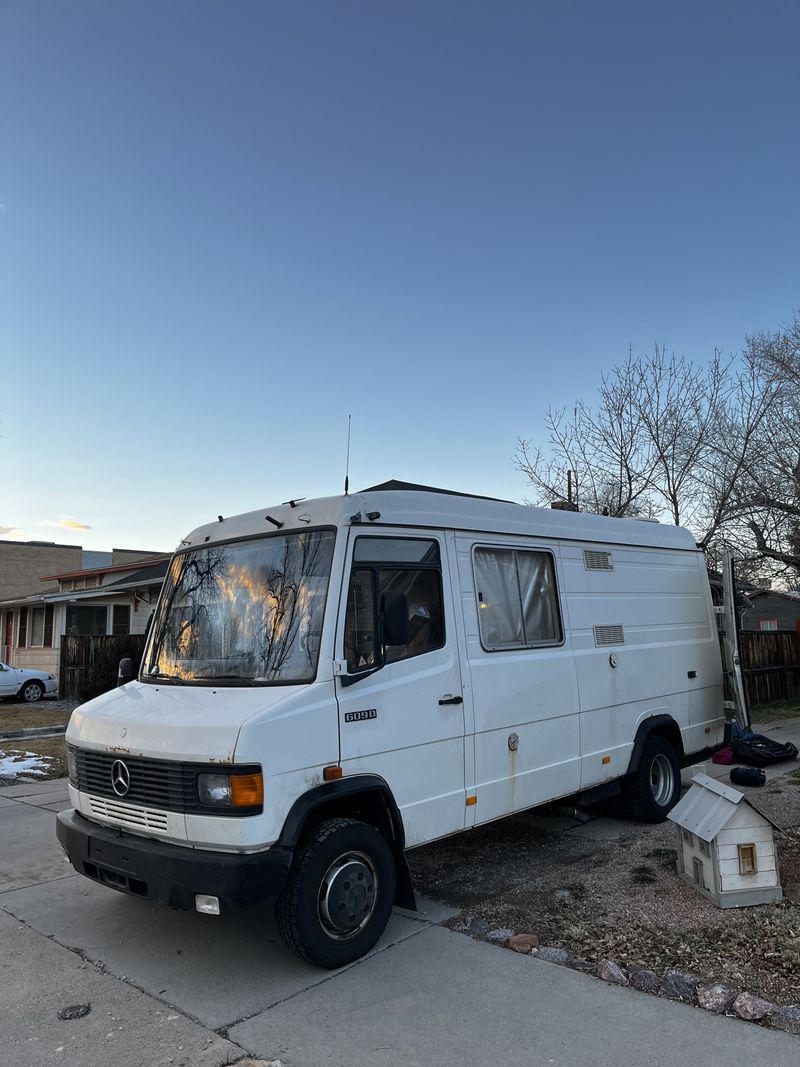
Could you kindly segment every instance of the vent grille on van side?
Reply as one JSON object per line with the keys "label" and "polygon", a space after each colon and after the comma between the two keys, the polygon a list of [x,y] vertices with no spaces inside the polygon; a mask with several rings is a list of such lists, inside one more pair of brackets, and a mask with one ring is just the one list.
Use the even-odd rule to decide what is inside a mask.
{"label": "vent grille on van side", "polygon": [[599,625],[593,627],[595,645],[598,647],[625,644],[623,625],[612,624],[614,625]]}
{"label": "vent grille on van side", "polygon": [[613,571],[614,567],[611,552],[584,549],[583,553],[585,569],[597,571]]}

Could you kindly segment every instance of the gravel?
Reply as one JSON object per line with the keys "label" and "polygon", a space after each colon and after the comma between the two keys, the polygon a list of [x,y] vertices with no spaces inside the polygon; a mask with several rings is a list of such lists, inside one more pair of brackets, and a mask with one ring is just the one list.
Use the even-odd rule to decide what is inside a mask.
{"label": "gravel", "polygon": [[[692,981],[691,1000],[699,982],[706,986],[721,984],[785,1008],[800,1003],[800,906],[789,900],[756,907],[720,910],[675,874],[677,828],[670,822],[654,825],[624,823],[619,839],[599,842],[541,828],[527,815],[503,821],[411,852],[409,857],[418,891],[461,909],[448,925],[478,937],[495,928],[535,934],[545,948],[539,949],[539,958],[546,958],[557,949],[593,964],[606,959],[621,965],[636,988],[660,987],[668,971],[679,972]],[[766,788],[741,790],[783,829],[777,835],[781,882],[800,882],[800,769],[768,782]],[[780,1016],[780,1026],[789,1029],[800,1024],[791,1013]]]}

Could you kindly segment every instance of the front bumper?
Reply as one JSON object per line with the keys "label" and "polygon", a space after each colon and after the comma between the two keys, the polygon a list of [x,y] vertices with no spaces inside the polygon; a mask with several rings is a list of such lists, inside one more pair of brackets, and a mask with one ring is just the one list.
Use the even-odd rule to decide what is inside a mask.
{"label": "front bumper", "polygon": [[74,811],[64,811],[57,815],[57,837],[77,872],[111,888],[182,910],[193,910],[196,893],[217,896],[223,908],[237,908],[277,897],[284,885],[292,859],[292,849],[276,847],[256,854],[229,854],[182,847],[99,826]]}

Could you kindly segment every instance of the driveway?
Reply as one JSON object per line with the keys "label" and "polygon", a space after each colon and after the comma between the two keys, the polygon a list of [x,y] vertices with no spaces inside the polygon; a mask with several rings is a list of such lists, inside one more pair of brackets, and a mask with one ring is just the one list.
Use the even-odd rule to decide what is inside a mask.
{"label": "driveway", "polygon": [[[514,1067],[616,1065],[638,1067],[702,1060],[707,1067],[727,1067],[736,1048],[736,1059],[795,1067],[800,1057],[800,1039],[608,984],[581,974],[472,939],[440,925],[453,911],[426,901],[417,915],[397,910],[384,937],[370,957],[336,973],[318,971],[291,957],[280,943],[268,908],[218,918],[174,912],[107,890],[73,873],[62,857],[54,836],[54,813],[69,804],[64,780],[0,789],[0,936],[3,946],[3,994],[0,1012],[2,1062],[12,1067],[73,1064],[124,1067],[218,1067],[250,1054],[296,1067],[477,1067],[493,1062]],[[92,1005],[85,1017],[62,1021],[57,1012],[75,1003]]]}

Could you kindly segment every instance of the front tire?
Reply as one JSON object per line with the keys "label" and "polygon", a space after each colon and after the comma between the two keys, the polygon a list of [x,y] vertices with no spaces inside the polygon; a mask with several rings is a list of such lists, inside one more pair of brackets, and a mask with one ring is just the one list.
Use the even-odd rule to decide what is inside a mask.
{"label": "front tire", "polygon": [[275,906],[278,929],[286,946],[306,962],[329,969],[343,966],[361,957],[373,947],[385,928],[392,910],[395,895],[396,871],[391,848],[381,833],[369,824],[346,818],[325,820],[311,828],[298,850],[288,880]]}
{"label": "front tire", "polygon": [[44,686],[39,682],[34,680],[24,683],[18,694],[20,700],[26,703],[38,702],[43,696],[45,691]]}
{"label": "front tire", "polygon": [[674,746],[666,739],[657,735],[651,735],[645,742],[637,769],[627,776],[623,785],[623,795],[630,814],[639,821],[653,823],[664,821],[668,813],[680,799],[681,783],[680,763]]}

